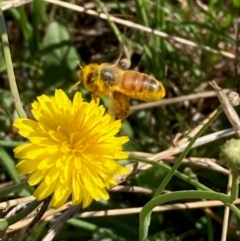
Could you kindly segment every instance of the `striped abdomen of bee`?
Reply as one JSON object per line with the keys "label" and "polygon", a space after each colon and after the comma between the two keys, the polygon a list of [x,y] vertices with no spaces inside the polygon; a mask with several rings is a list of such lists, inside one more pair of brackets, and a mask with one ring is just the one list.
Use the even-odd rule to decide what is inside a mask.
{"label": "striped abdomen of bee", "polygon": [[164,97],[165,95],[165,89],[162,84],[162,83],[157,80],[151,76],[135,71],[130,70],[122,72],[120,86],[121,92],[125,93],[128,97],[145,101],[155,101],[160,99]]}

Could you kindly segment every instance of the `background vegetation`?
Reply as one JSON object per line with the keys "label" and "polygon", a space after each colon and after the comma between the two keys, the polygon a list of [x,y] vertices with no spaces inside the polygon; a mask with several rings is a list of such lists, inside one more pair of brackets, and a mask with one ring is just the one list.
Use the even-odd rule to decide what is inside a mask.
{"label": "background vegetation", "polygon": [[[2,2],[11,51],[16,79],[22,102],[28,116],[30,116],[30,104],[41,94],[53,94],[56,87],[67,91],[77,81],[79,72],[78,61],[82,64],[112,62],[118,58],[122,45],[124,49],[124,57],[131,59],[131,68],[154,76],[163,83],[166,89],[166,100],[145,105],[135,100],[130,101],[133,107],[132,113],[123,126],[120,135],[128,135],[131,141],[124,147],[134,155],[148,157],[155,153],[160,153],[167,150],[167,154],[160,159],[171,166],[175,159],[169,148],[186,142],[188,133],[196,129],[206,117],[219,107],[219,101],[207,82],[214,79],[221,87],[237,90],[239,86],[239,63],[238,59],[239,11],[240,1],[200,1],[133,0],[91,1],[72,0],[61,6],[62,2],[55,0],[37,0],[25,2],[20,0]],[[152,213],[149,240],[222,240],[239,240],[240,224],[234,213],[230,214],[227,238],[222,236],[224,207],[201,207],[194,209],[175,210],[175,206],[171,206],[169,211]],[[138,240],[139,226],[139,211],[128,210],[126,214],[105,215],[80,219],[74,218],[67,221],[56,235],[53,240]],[[13,98],[10,90],[3,51],[0,51],[0,173],[1,189],[22,182],[13,167],[17,161],[13,159],[12,148],[23,141],[12,126],[13,119],[17,116]],[[192,149],[182,161],[179,171],[218,192],[226,193],[228,178],[228,170],[216,164],[220,148],[227,138],[216,139],[208,144]],[[152,194],[156,190],[167,173],[166,169],[155,166],[144,171],[140,171],[126,181],[124,185],[137,188],[111,191],[111,199],[107,202],[94,203],[85,211],[93,211],[142,207],[152,198]],[[41,221],[24,240],[43,240],[56,217],[52,217],[49,221]],[[165,192],[194,189],[188,182],[173,177],[165,188]],[[214,133],[232,127],[225,116],[222,113],[204,134]],[[29,196],[30,189],[15,193],[0,197],[2,202],[19,197]],[[78,87],[88,101],[90,95],[82,86]],[[7,234],[6,240],[14,235],[17,231]],[[108,106],[108,100],[102,97],[102,103]],[[16,4],[24,4],[18,7],[10,7]],[[176,202],[189,202],[193,200],[184,200]],[[6,215],[2,212],[1,219]]]}

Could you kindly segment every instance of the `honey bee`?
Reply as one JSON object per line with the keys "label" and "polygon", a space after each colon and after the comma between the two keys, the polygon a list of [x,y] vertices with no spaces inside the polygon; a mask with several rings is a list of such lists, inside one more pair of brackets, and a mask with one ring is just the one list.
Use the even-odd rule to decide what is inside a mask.
{"label": "honey bee", "polygon": [[128,70],[129,65],[125,64],[125,61],[118,61],[114,64],[105,63],[99,64],[90,64],[83,67],[80,66],[81,70],[80,83],[82,81],[85,88],[92,93],[92,98],[96,101],[97,97],[106,96],[110,98],[110,106],[109,111],[111,115],[120,119],[123,121],[127,118],[130,113],[130,109],[129,98],[145,101],[155,101],[160,99],[165,96],[165,90],[161,82],[160,82],[151,76],[147,75],[147,74],[132,70]]}

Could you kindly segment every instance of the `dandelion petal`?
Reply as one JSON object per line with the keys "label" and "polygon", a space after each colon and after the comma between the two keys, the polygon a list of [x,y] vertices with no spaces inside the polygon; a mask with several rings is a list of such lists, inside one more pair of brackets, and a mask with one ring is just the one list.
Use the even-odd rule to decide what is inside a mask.
{"label": "dandelion petal", "polygon": [[54,97],[49,97],[45,95],[39,96],[36,101],[32,103],[32,113],[36,120],[24,119],[20,118],[15,120],[13,125],[18,128],[19,134],[27,138],[29,142],[16,147],[14,150],[15,157],[21,159],[16,167],[19,174],[31,174],[28,180],[29,186],[38,185],[33,194],[37,200],[42,200],[52,195],[50,206],[53,208],[58,208],[68,201],[71,195],[72,204],[77,205],[82,204],[83,208],[89,206],[93,200],[97,201],[101,199],[107,200],[109,197],[107,190],[116,184],[115,176],[128,173],[127,169],[116,162],[116,159],[124,159],[128,158],[128,154],[122,150],[122,145],[128,141],[128,137],[117,137],[115,136],[121,127],[121,122],[113,120],[109,114],[104,114],[105,110],[103,106],[99,106],[99,101],[84,102],[81,93],[77,92],[71,102],[62,90],[56,90]]}

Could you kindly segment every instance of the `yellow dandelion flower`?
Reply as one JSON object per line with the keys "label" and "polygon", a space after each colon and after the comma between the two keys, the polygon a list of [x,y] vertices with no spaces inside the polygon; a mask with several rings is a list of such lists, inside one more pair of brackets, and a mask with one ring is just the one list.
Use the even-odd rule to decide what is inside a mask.
{"label": "yellow dandelion flower", "polygon": [[114,137],[121,127],[121,122],[112,120],[110,114],[104,114],[105,108],[92,101],[89,103],[83,101],[82,96],[78,91],[71,102],[62,90],[56,90],[55,95],[51,98],[45,95],[38,97],[38,101],[33,102],[32,107],[32,113],[36,120],[20,118],[15,120],[14,126],[18,128],[20,134],[28,139],[28,143],[20,145],[14,149],[15,157],[22,160],[16,165],[17,171],[21,174],[30,174],[28,181],[29,185],[39,185],[33,194],[37,200],[42,200],[52,194],[50,206],[56,208],[62,206],[68,199],[71,194],[73,206],[82,203],[83,208],[89,206],[93,199],[97,201],[101,199],[107,200],[109,197],[107,190],[116,184],[115,175],[125,174],[129,171],[124,167],[118,164],[114,159],[124,159],[128,157],[128,154],[122,150],[122,145],[128,141],[128,137]]}

